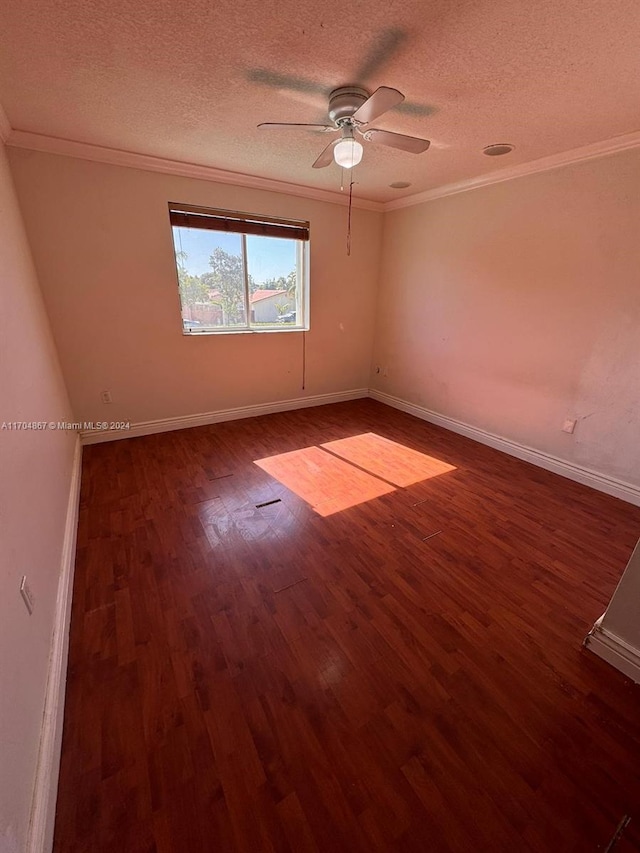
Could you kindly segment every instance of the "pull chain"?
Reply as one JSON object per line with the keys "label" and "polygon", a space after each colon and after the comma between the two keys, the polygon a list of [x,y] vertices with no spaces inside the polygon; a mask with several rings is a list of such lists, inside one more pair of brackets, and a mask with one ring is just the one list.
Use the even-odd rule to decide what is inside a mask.
{"label": "pull chain", "polygon": [[347,235],[347,256],[350,256],[351,250],[351,223],[352,201],[352,190],[354,182],[352,177],[349,188],[348,224]]}

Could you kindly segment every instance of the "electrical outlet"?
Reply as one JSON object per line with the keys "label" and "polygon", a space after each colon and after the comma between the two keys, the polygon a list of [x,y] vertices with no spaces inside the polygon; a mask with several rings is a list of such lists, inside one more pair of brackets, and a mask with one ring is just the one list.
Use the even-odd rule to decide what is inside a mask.
{"label": "electrical outlet", "polygon": [[33,613],[35,602],[35,598],[27,582],[27,577],[23,575],[20,586],[20,592],[26,607],[30,615]]}
{"label": "electrical outlet", "polygon": [[569,434],[573,434],[576,426],[577,421],[576,419],[566,418],[562,427],[562,431]]}
{"label": "electrical outlet", "polygon": [[103,391],[101,394],[101,399],[103,404],[109,404],[113,402],[112,400],[112,396],[110,391]]}

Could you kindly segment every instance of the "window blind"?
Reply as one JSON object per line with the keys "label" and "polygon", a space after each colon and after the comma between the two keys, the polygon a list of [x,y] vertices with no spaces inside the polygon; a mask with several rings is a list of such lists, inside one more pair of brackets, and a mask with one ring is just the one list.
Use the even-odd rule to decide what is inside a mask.
{"label": "window blind", "polygon": [[302,221],[259,216],[230,211],[218,210],[170,203],[169,208],[171,225],[175,226],[228,232],[252,235],[275,237],[305,241],[309,241],[309,223]]}

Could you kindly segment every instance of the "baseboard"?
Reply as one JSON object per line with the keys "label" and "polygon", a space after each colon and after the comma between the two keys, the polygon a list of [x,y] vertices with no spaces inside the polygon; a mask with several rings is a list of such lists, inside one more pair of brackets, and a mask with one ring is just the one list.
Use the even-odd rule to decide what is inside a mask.
{"label": "baseboard", "polygon": [[62,736],[71,610],[80,492],[82,447],[79,438],[75,448],[61,560],[61,568],[57,594],[55,616],[37,768],[35,780],[26,853],[48,853],[52,848]]}
{"label": "baseboard", "polygon": [[421,419],[462,435],[545,469],[636,505],[640,505],[640,487],[634,485],[583,467],[535,449],[435,412],[372,388],[368,394],[373,399],[413,415]]}
{"label": "baseboard", "polygon": [[596,623],[585,639],[584,644],[586,648],[613,666],[636,683],[640,683],[640,650],[632,646],[613,633],[602,627],[602,616]]}
{"label": "baseboard", "polygon": [[133,423],[130,429],[113,431],[103,430],[81,431],[80,436],[83,445],[129,438],[205,425],[233,420],[346,401],[367,397],[369,393],[368,389],[354,389],[346,391],[303,397],[266,404],[247,406],[185,416]]}
{"label": "baseboard", "polygon": [[375,389],[354,389],[346,391],[303,397],[271,403],[240,407],[184,416],[133,423],[129,430],[96,430],[80,432],[82,445],[135,437],[269,414],[369,397],[451,431],[462,435],[545,469],[636,505],[640,506],[640,487],[636,486],[565,460],[438,413]]}

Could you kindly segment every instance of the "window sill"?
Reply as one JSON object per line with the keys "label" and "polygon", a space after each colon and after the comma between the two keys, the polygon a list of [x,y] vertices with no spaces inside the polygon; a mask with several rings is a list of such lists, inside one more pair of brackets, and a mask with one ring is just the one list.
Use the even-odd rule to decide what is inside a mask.
{"label": "window sill", "polygon": [[275,334],[309,331],[309,326],[292,326],[284,328],[244,329],[194,330],[183,330],[182,334],[186,337],[203,337],[223,335],[232,335]]}

